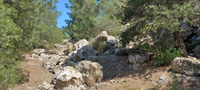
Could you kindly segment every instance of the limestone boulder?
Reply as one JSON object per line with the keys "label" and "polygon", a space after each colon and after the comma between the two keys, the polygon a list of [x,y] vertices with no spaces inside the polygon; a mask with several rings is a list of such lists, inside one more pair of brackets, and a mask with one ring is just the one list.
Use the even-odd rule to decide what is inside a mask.
{"label": "limestone boulder", "polygon": [[[66,68],[65,66],[61,72],[55,74],[53,78],[52,82],[55,86],[56,89],[62,89],[72,86],[76,86],[83,85],[84,81],[84,80],[81,73],[77,70],[74,68],[70,66],[66,66]],[[66,88],[65,90],[67,90]]]}
{"label": "limestone boulder", "polygon": [[66,43],[62,45],[60,44],[55,44],[53,49],[49,50],[50,55],[51,54],[62,55],[67,55],[71,52],[75,50],[75,49],[72,43],[67,43],[66,41]]}
{"label": "limestone boulder", "polygon": [[49,58],[49,59],[44,60],[43,64],[44,65],[42,66],[51,72],[53,72],[53,70],[58,63],[60,59],[60,56],[56,55],[51,55]]}
{"label": "limestone boulder", "polygon": [[72,60],[76,60],[77,61],[89,59],[89,58],[97,55],[98,53],[98,51],[94,49],[89,46],[85,46],[81,48],[76,51],[70,53],[69,55],[69,59]]}
{"label": "limestone boulder", "polygon": [[100,82],[102,80],[103,76],[103,70],[102,72],[103,68],[100,64],[96,62],[93,62],[86,60],[83,61],[79,62],[77,66],[76,64],[76,69],[77,69],[82,73],[92,76],[94,78],[95,82]]}
{"label": "limestone boulder", "polygon": [[104,31],[100,32],[100,33],[95,39],[95,40],[106,41],[107,41],[108,36],[107,31]]}
{"label": "limestone boulder", "polygon": [[75,49],[77,50],[85,46],[89,46],[89,42],[85,39],[83,39],[74,44]]}
{"label": "limestone boulder", "polygon": [[45,53],[41,53],[39,57],[39,60],[43,61],[49,59],[50,57],[50,55],[46,55]]}
{"label": "limestone boulder", "polygon": [[176,72],[188,75],[195,75],[199,76],[200,74],[200,61],[198,59],[192,58],[178,57],[176,58],[175,58],[171,65],[171,69]]}
{"label": "limestone boulder", "polygon": [[117,43],[117,39],[113,36],[108,36],[107,39],[107,44],[108,48],[110,48],[116,45]]}

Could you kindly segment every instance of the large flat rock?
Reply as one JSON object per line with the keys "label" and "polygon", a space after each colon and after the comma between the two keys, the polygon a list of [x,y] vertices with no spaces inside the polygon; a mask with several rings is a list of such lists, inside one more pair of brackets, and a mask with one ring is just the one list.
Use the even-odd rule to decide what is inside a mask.
{"label": "large flat rock", "polygon": [[190,75],[198,75],[199,77],[200,73],[200,61],[198,59],[192,58],[176,57],[178,58],[175,58],[171,65],[171,69],[174,71],[176,71],[176,72],[185,74]]}

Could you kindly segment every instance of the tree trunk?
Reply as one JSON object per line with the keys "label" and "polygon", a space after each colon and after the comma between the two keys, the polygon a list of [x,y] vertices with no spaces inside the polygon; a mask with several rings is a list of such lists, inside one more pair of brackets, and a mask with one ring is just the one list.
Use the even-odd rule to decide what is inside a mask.
{"label": "tree trunk", "polygon": [[187,57],[188,56],[187,51],[185,47],[185,44],[182,37],[181,38],[181,34],[180,31],[175,31],[174,33],[174,37],[178,44],[177,48],[183,50],[183,55],[181,56]]}

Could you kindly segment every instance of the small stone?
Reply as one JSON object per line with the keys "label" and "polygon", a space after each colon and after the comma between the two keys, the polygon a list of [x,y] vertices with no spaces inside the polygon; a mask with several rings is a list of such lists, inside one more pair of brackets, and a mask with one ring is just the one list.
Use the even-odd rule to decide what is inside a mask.
{"label": "small stone", "polygon": [[165,81],[167,78],[166,76],[160,76],[159,80]]}
{"label": "small stone", "polygon": [[32,52],[38,54],[46,52],[45,51],[45,49],[34,49]]}
{"label": "small stone", "polygon": [[110,80],[110,81],[113,85],[115,82],[115,80]]}
{"label": "small stone", "polygon": [[167,77],[165,76],[160,76],[159,81],[160,84],[162,84],[166,81]]}
{"label": "small stone", "polygon": [[31,55],[32,58],[39,58],[39,56],[38,55],[34,53],[34,54]]}
{"label": "small stone", "polygon": [[40,86],[39,84],[39,90],[50,90],[48,89],[52,86],[51,85],[46,83],[45,81],[44,84],[43,82]]}
{"label": "small stone", "polygon": [[156,86],[159,84],[154,81],[152,81],[153,85]]}

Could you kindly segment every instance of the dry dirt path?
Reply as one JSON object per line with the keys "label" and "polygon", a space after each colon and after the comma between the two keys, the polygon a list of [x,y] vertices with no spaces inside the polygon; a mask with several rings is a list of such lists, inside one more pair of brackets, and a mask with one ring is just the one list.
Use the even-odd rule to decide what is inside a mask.
{"label": "dry dirt path", "polygon": [[[104,77],[102,82],[98,84],[97,85],[96,90],[159,90],[167,90],[167,84],[172,80],[170,76],[170,72],[168,72],[170,66],[160,67],[154,67],[154,63],[151,61],[147,63],[141,64],[143,65],[139,66],[137,70],[135,70],[132,68],[132,64],[128,63],[128,59],[127,56],[121,56],[109,55],[107,56],[99,56],[99,62],[103,67]],[[159,80],[161,76],[164,76],[168,79],[164,80],[162,84],[158,84]]]}
{"label": "dry dirt path", "polygon": [[50,83],[51,81],[51,79],[53,75],[47,70],[42,67],[42,61],[41,61],[37,59],[31,59],[27,54],[26,59],[25,61],[21,63],[21,68],[22,66],[23,70],[30,72],[29,74],[30,78],[29,76],[29,82],[26,82],[23,84],[16,85],[12,90],[37,90],[39,85],[43,83],[44,82]]}

